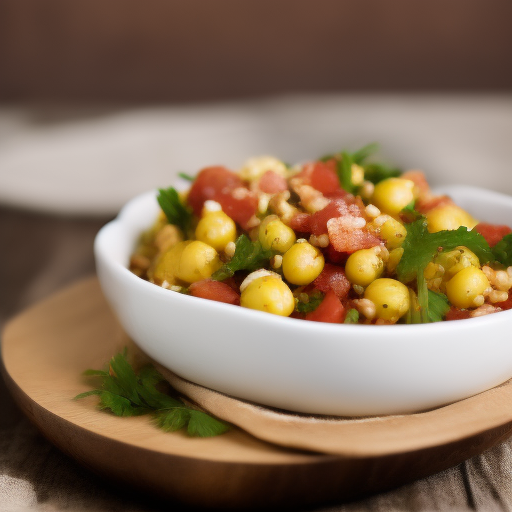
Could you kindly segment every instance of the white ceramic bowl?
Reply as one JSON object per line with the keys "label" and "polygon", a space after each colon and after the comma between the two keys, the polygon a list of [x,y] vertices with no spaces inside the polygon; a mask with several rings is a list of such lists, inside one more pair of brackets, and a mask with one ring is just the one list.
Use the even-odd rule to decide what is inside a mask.
{"label": "white ceramic bowl", "polygon": [[[154,223],[158,210],[155,192],[136,197],[124,207],[117,218],[102,228],[95,241],[97,271],[104,292],[126,331],[149,356],[182,377],[207,387],[244,399],[279,408],[306,413],[349,416],[394,414],[425,410],[465,398],[493,387],[512,377],[512,341],[509,336],[512,325],[512,310],[469,320],[413,325],[375,326],[325,324],[282,317],[172,292],[138,278],[126,268],[140,233]],[[450,194],[456,202],[482,221],[512,224],[512,198],[489,191],[467,187],[449,187],[439,191]]]}

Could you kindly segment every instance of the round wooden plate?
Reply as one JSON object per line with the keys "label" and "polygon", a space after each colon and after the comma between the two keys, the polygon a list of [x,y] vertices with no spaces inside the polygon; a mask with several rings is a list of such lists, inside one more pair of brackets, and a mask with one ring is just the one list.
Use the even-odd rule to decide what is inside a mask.
{"label": "round wooden plate", "polygon": [[406,425],[403,443],[397,443],[398,435],[388,444],[390,423],[384,418],[366,420],[363,434],[348,428],[346,435],[354,436],[352,445],[366,446],[337,456],[292,450],[261,441],[237,429],[219,437],[204,439],[190,438],[181,433],[165,433],[154,427],[147,417],[119,418],[96,410],[94,397],[74,402],[71,397],[90,388],[81,375],[86,368],[98,368],[130,342],[109,309],[96,279],[89,279],[78,283],[16,317],[6,327],[2,341],[3,371],[5,379],[19,405],[52,443],[91,469],[113,479],[143,488],[150,492],[194,505],[219,507],[306,506],[348,499],[390,488],[453,466],[505,439],[512,434],[512,386],[510,382],[462,402],[420,415],[410,415],[414,428],[402,419],[395,426]]}

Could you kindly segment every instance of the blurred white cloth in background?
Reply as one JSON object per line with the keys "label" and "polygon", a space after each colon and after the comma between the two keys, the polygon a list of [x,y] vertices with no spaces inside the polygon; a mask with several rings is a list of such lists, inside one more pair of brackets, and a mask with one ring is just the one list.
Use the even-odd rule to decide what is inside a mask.
{"label": "blurred white cloth in background", "polygon": [[341,149],[354,150],[370,142],[380,142],[382,159],[405,168],[422,168],[434,185],[464,183],[512,194],[512,95],[412,95],[302,95],[220,104],[147,108],[54,110],[26,106],[0,108],[0,203],[59,213],[94,215],[113,215],[129,198],[152,188],[170,186],[179,171],[195,174],[203,166],[221,164],[236,169],[249,157],[270,153],[290,163],[307,160]]}

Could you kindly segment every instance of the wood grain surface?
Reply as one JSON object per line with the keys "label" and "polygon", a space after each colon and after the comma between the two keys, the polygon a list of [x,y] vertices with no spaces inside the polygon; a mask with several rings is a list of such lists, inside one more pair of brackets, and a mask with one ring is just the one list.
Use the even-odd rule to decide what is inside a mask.
{"label": "wood grain surface", "polygon": [[[466,415],[467,430],[459,423],[460,435],[436,433],[437,446],[416,444],[413,450],[406,444],[387,444],[386,438],[379,444],[382,420],[373,421],[374,453],[367,449],[364,455],[351,453],[336,456],[289,449],[261,441],[236,428],[223,436],[207,439],[190,438],[181,433],[167,434],[156,429],[146,417],[119,418],[96,410],[94,397],[74,402],[71,397],[89,388],[80,373],[88,367],[97,368],[130,342],[113,316],[94,278],[76,284],[23,313],[9,323],[4,334],[2,348],[5,378],[18,403],[29,417],[54,444],[86,466],[108,477],[187,504],[214,507],[304,506],[343,500],[393,487],[452,466],[484,450],[509,436],[512,430],[511,385],[507,384],[491,390],[487,406],[482,409],[469,405],[478,427],[475,431],[470,415]],[[417,439],[431,435],[422,431],[421,420],[417,420]],[[354,431],[353,443],[364,443],[366,436]],[[453,419],[455,423],[461,410],[456,408]],[[480,418],[485,412],[492,420]],[[497,408],[504,412],[492,415]],[[440,428],[447,429],[447,424],[439,424]]]}

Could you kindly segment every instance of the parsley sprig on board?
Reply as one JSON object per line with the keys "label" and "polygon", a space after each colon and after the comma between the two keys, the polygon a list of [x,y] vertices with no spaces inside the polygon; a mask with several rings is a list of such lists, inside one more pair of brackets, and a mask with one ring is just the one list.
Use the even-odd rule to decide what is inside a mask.
{"label": "parsley sprig on board", "polygon": [[184,403],[181,399],[172,397],[158,390],[155,386],[166,379],[151,365],[143,367],[137,374],[127,360],[125,351],[114,356],[111,360],[109,366],[109,371],[97,370],[88,370],[83,374],[100,380],[100,387],[77,395],[74,399],[80,399],[96,394],[100,399],[99,406],[100,410],[107,410],[117,416],[126,416],[152,415],[156,425],[166,431],[170,432],[185,429],[189,436],[206,437],[212,437],[223,433],[230,429],[229,425],[211,416],[204,412],[193,408]]}
{"label": "parsley sprig on board", "polygon": [[259,269],[268,265],[269,261],[274,255],[273,250],[264,250],[259,241],[253,242],[245,235],[241,235],[235,242],[235,252],[230,261],[225,264],[211,276],[213,280],[222,281],[233,276],[236,271],[243,270],[251,271]]}
{"label": "parsley sprig on board", "polygon": [[180,200],[178,192],[172,187],[165,189],[159,189],[159,193],[157,197],[158,203],[165,214],[170,224],[176,225],[185,233],[187,233],[191,226],[192,218],[192,213]]}

